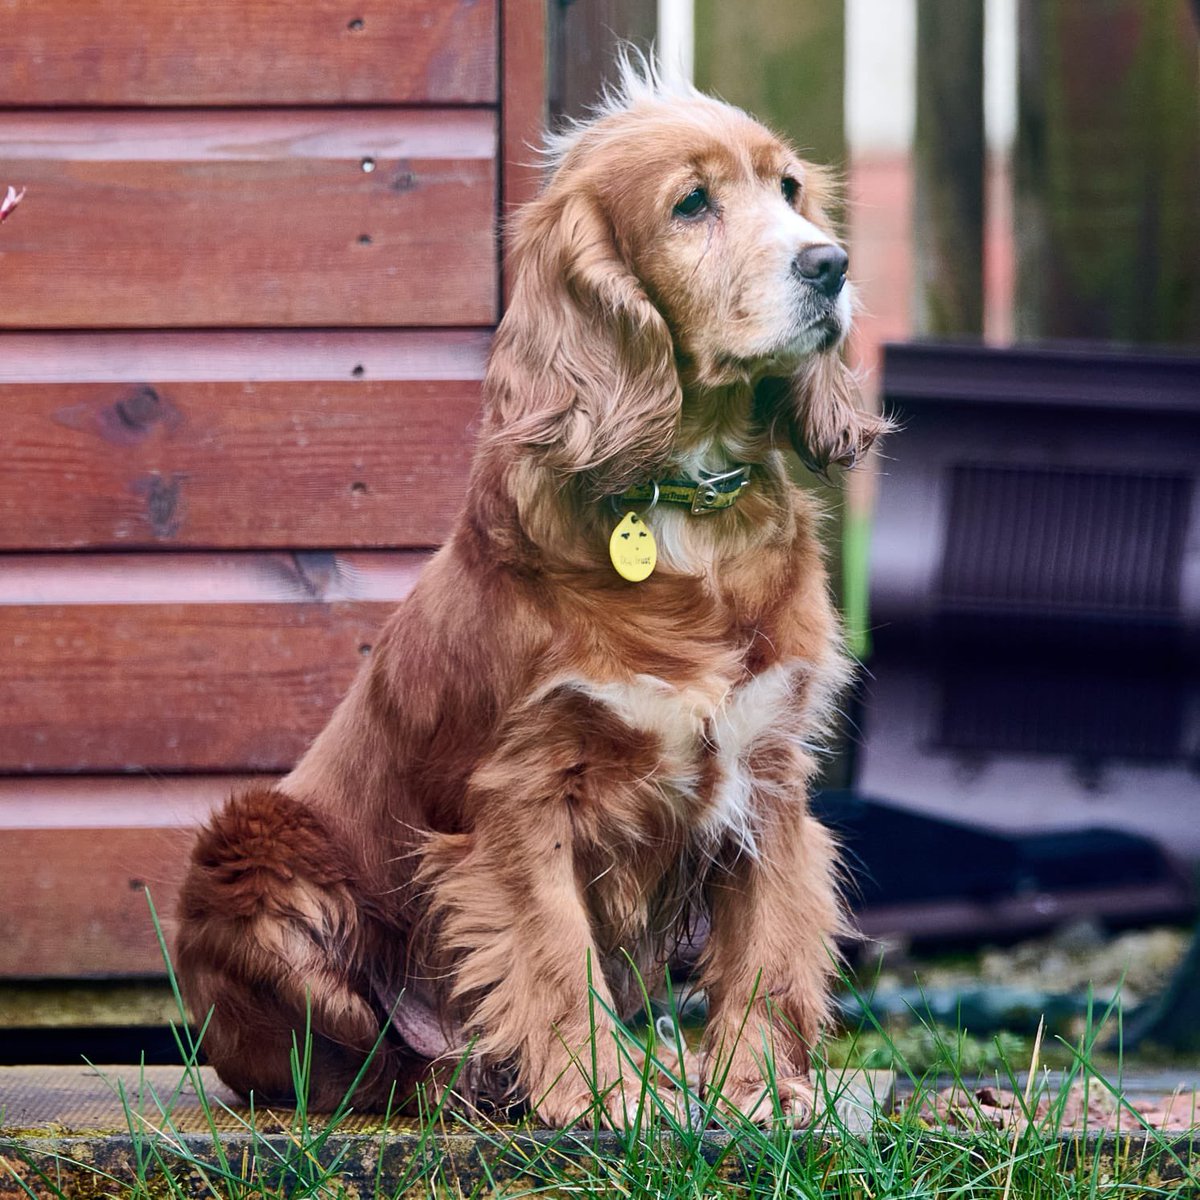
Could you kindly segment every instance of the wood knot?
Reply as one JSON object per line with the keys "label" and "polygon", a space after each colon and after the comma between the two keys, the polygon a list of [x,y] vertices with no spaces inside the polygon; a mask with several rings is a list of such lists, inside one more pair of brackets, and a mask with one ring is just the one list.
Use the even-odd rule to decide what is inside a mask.
{"label": "wood knot", "polygon": [[415,189],[418,185],[418,178],[407,162],[402,162],[389,180],[389,187],[392,192],[403,194]]}
{"label": "wood knot", "polygon": [[145,504],[145,518],[155,538],[161,540],[172,539],[179,531],[183,522],[182,488],[183,476],[175,472],[167,478],[155,472],[135,483],[135,491],[143,497]]}
{"label": "wood knot", "polygon": [[143,430],[162,417],[163,407],[161,398],[154,388],[147,386],[118,401],[113,406],[116,417],[126,428],[133,430]]}
{"label": "wood knot", "polygon": [[98,430],[107,442],[117,445],[133,445],[142,441],[157,427],[171,432],[182,423],[182,414],[152,386],[142,385],[98,411]]}

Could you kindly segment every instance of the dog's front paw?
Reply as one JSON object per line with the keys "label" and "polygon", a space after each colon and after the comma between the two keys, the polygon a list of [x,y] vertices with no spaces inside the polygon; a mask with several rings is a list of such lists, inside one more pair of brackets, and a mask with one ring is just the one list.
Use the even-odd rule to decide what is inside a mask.
{"label": "dog's front paw", "polygon": [[728,1115],[737,1114],[758,1125],[770,1125],[777,1122],[797,1127],[807,1126],[812,1122],[815,1110],[815,1095],[811,1079],[808,1075],[777,1076],[771,1083],[760,1076],[736,1079],[726,1079],[721,1086],[716,1107]]}
{"label": "dog's front paw", "polygon": [[687,1123],[687,1113],[683,1093],[663,1083],[657,1086],[635,1079],[626,1081],[624,1087],[616,1083],[595,1093],[585,1089],[567,1089],[559,1086],[535,1105],[536,1116],[546,1125],[556,1128],[599,1125],[605,1128],[619,1130],[641,1128],[667,1114],[675,1123]]}

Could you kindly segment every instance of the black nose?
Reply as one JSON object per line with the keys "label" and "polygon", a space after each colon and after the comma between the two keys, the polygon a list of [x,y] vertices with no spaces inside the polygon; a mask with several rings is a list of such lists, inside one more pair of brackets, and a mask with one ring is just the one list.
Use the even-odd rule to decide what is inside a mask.
{"label": "black nose", "polygon": [[796,256],[793,263],[794,270],[827,297],[831,299],[838,295],[844,283],[848,262],[848,255],[840,246],[829,243],[806,246]]}

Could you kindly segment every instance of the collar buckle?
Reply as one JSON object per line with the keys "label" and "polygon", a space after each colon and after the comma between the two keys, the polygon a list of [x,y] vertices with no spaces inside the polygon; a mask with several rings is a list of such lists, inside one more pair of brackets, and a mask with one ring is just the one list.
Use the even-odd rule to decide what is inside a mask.
{"label": "collar buckle", "polygon": [[750,484],[750,465],[744,465],[728,471],[717,473],[699,470],[700,478],[696,485],[690,508],[692,515],[705,515],[732,506],[743,489]]}

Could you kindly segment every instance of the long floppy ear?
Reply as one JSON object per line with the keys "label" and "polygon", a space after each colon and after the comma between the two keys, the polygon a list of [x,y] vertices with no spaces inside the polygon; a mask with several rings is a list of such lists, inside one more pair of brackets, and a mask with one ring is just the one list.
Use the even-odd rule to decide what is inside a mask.
{"label": "long floppy ear", "polygon": [[769,379],[760,387],[759,402],[765,410],[764,415],[775,428],[785,430],[791,443],[805,465],[820,475],[834,465],[851,468],[863,459],[876,438],[890,431],[894,426],[887,418],[864,411],[859,405],[860,395],[854,375],[836,352],[826,352],[809,358],[791,379]]}
{"label": "long floppy ear", "polygon": [[609,222],[590,197],[552,185],[550,192],[526,207],[516,222],[513,258],[515,276],[510,305],[496,336],[485,386],[491,404],[494,435],[527,448],[543,466],[581,480],[585,494],[593,498],[619,493],[636,482],[652,477],[663,465],[676,439],[682,395],[668,325],[621,257]]}

